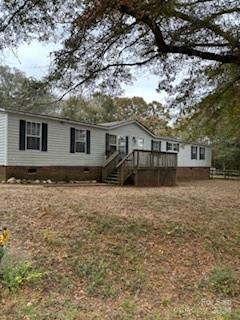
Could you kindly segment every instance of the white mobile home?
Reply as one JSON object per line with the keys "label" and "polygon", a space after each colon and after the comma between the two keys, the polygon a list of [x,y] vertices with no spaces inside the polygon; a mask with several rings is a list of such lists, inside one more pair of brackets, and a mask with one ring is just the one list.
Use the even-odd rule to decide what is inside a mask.
{"label": "white mobile home", "polygon": [[[51,116],[0,109],[0,174],[2,181],[11,177],[30,179],[77,180],[102,180],[111,181],[108,177],[112,175],[112,183],[120,161],[122,166],[126,167],[126,163],[130,163],[131,154],[137,151],[145,151],[144,159],[155,168],[159,166],[169,167],[174,166],[163,162],[164,155],[174,155],[176,159],[175,163],[177,178],[182,179],[208,178],[211,164],[211,150],[209,146],[196,143],[192,144],[186,143],[178,139],[163,137],[157,137],[138,121],[132,120],[101,124],[88,124]],[[140,152],[135,158],[139,158]],[[158,154],[158,158],[154,157]],[[132,166],[136,164],[132,162]]]}

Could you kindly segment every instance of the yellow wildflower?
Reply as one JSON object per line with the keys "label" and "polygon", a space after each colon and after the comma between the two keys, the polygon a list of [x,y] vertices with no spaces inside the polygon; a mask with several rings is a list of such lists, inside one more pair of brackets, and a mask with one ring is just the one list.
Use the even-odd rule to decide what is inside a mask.
{"label": "yellow wildflower", "polygon": [[4,229],[2,234],[0,236],[0,246],[3,246],[8,242],[10,233],[9,234],[9,230],[5,229]]}

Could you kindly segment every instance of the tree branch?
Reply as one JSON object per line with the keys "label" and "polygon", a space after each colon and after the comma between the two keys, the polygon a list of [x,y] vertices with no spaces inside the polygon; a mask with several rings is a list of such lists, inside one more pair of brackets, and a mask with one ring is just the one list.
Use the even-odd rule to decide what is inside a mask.
{"label": "tree branch", "polygon": [[[25,8],[29,1],[27,0],[25,0],[23,4],[12,14],[7,23],[0,28],[0,32],[4,32],[10,24],[21,11]],[[4,22],[3,23],[4,25]]]}
{"label": "tree branch", "polygon": [[128,63],[118,63],[110,64],[101,68],[95,70],[91,72],[90,73],[88,76],[82,75],[83,79],[79,82],[64,93],[58,100],[57,100],[53,102],[58,102],[60,101],[69,93],[82,85],[93,78],[94,78],[95,75],[103,72],[115,67],[127,67],[142,66],[148,63],[153,60],[159,56],[158,54],[155,55],[143,61]]}
{"label": "tree branch", "polygon": [[[137,20],[143,23],[148,26],[154,35],[157,47],[158,47],[159,54],[170,53],[177,53],[189,56],[193,56],[201,58],[201,59],[215,61],[223,63],[230,63],[240,65],[240,55],[224,54],[219,54],[211,52],[197,50],[184,45],[181,46],[169,45],[165,42],[163,35],[158,24],[150,17],[145,15],[141,16],[138,16],[134,9],[131,9],[126,6],[121,6],[120,9],[123,12],[133,17]],[[193,22],[191,18],[184,14],[179,13],[178,16],[190,21]],[[216,25],[216,29],[212,26],[208,25],[208,28],[214,29],[216,32],[221,30]],[[203,23],[200,19],[200,21],[194,19],[194,23]],[[231,42],[233,40],[236,46],[236,39],[231,38]]]}

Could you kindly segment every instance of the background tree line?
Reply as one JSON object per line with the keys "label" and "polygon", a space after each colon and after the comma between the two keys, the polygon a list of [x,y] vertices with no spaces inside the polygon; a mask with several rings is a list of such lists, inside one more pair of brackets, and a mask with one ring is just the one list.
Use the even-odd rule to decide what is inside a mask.
{"label": "background tree line", "polygon": [[60,101],[56,94],[52,93],[51,87],[46,86],[44,83],[33,78],[29,78],[22,72],[16,69],[11,69],[6,66],[0,66],[0,98],[1,104],[4,108],[59,116],[73,120],[94,123],[100,123],[124,120],[129,119],[137,119],[144,124],[154,132],[159,135],[171,135],[174,129],[169,125],[170,117],[169,113],[160,102],[154,101],[147,103],[142,97],[134,97],[130,98],[124,97],[113,97],[109,95],[98,92],[90,96],[86,97],[79,95],[71,95]]}

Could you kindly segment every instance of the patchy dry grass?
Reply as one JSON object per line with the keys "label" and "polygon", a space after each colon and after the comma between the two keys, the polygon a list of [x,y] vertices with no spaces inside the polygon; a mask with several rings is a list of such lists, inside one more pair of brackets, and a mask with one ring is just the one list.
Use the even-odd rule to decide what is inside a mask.
{"label": "patchy dry grass", "polygon": [[240,319],[239,279],[240,275],[240,181],[205,181],[203,182],[185,183],[173,188],[93,187],[69,187],[48,188],[40,186],[2,186],[0,192],[0,202],[1,224],[9,227],[12,232],[9,253],[11,257],[27,260],[38,270],[42,270],[45,275],[41,281],[22,285],[15,293],[9,293],[4,286],[0,284],[0,320],[14,319],[43,320],[49,319],[66,320],[84,319],[89,320],[133,320],[137,319],[154,320],[190,319],[229,320]]}

